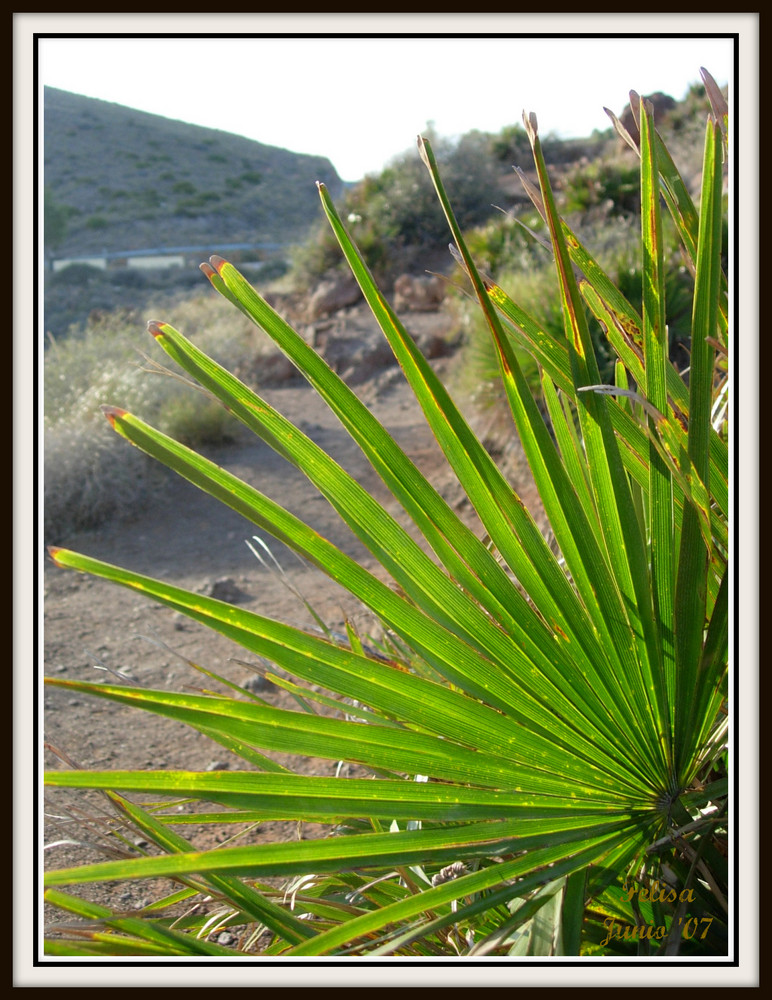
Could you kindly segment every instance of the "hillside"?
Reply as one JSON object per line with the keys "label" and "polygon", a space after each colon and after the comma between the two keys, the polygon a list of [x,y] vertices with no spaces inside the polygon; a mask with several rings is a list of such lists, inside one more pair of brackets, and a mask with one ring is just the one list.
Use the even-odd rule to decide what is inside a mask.
{"label": "hillside", "polygon": [[[213,253],[223,253],[240,266],[259,260],[270,264],[259,273],[266,283],[287,268],[291,247],[303,248],[292,255],[293,283],[307,295],[342,264],[337,241],[323,222],[315,181],[323,180],[352,224],[352,233],[380,284],[388,291],[401,273],[448,268],[446,222],[423,165],[414,150],[395,158],[382,174],[345,186],[327,158],[296,154],[213,129],[207,129],[46,87],[44,98],[45,254],[50,267],[45,278],[45,330],[55,338],[112,309],[142,309],[157,294],[180,296],[205,287],[196,265]],[[489,250],[498,257],[511,240],[505,217],[531,212],[531,202],[512,166],[530,163],[530,148],[523,127],[515,124],[494,135],[473,130],[455,142],[431,136],[457,216],[464,229],[491,225],[477,251],[490,270]],[[563,140],[548,134],[541,140],[562,210],[576,215],[578,225],[592,224],[605,231],[610,203],[633,217],[636,213],[637,164],[635,156],[611,130],[582,139]],[[696,130],[704,128],[704,94],[696,87],[681,103],[663,94],[652,95],[659,129],[664,127],[690,190],[698,190],[700,165],[689,158]],[[132,260],[131,254],[192,247],[182,267],[159,266],[152,259]],[[54,272],[55,260],[101,256],[99,268],[83,264]],[[238,243],[260,249],[235,250]]]}
{"label": "hillside", "polygon": [[301,241],[320,212],[315,181],[324,181],[336,196],[344,186],[328,158],[297,154],[213,129],[199,127],[51,88],[44,88],[44,183],[64,225],[48,228],[46,251],[60,258],[94,253],[142,250],[153,247],[247,242],[288,244]]}

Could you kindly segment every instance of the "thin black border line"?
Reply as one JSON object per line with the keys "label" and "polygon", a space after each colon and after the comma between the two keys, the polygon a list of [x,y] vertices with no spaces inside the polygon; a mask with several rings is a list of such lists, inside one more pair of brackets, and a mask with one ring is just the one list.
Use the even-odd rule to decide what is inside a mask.
{"label": "thin black border line", "polygon": [[525,33],[509,32],[505,33],[489,32],[472,33],[466,32],[433,33],[423,32],[398,32],[386,33],[364,32],[336,32],[325,33],[266,32],[222,33],[204,32],[194,33],[122,33],[100,32],[87,33],[79,32],[40,32],[32,34],[33,39],[80,38],[89,40],[94,38],[147,39],[167,38],[172,39],[196,39],[200,38],[221,39],[265,39],[286,38],[290,39],[359,38],[387,39],[406,38],[449,39],[453,38],[486,39],[607,39],[611,38],[674,39],[701,39],[712,38],[739,39],[739,32],[718,32],[624,33],[620,32],[564,33],[529,32]]}
{"label": "thin black border line", "polygon": [[734,727],[729,745],[733,760],[733,775],[732,800],[728,803],[731,820],[729,842],[732,846],[732,865],[734,873],[733,900],[729,900],[729,915],[733,913],[735,964],[739,964],[740,939],[739,916],[740,908],[739,904],[740,894],[738,834],[740,794],[739,789],[740,770],[738,737],[740,713],[739,666],[739,594],[740,584],[738,568],[739,554],[739,458],[737,445],[741,433],[739,407],[738,376],[739,370],[739,297],[738,290],[740,238],[739,201],[740,153],[738,136],[740,128],[739,91],[739,33],[733,42],[734,81],[731,110],[732,145],[729,151],[733,158],[733,186],[732,197],[734,208],[733,225],[734,251],[729,265],[734,268],[734,279],[729,285],[733,290],[733,300],[730,304],[733,318],[733,339],[728,340],[734,397],[732,404],[733,432],[731,438],[733,455],[734,493],[732,536],[734,544],[734,552],[726,571],[731,573],[734,567],[734,657],[729,687],[732,697],[731,715]]}
{"label": "thin black border line", "polygon": [[[39,40],[61,38],[237,39],[246,38],[379,38],[487,38],[491,39],[566,38],[724,38],[733,40],[733,74],[732,105],[734,175],[733,264],[736,275],[739,270],[739,96],[739,32],[669,33],[490,33],[470,34],[462,32],[437,34],[419,33],[224,33],[53,33],[33,33],[33,184],[33,291],[35,323],[33,350],[34,369],[32,398],[34,402],[33,471],[34,488],[33,509],[33,599],[35,646],[35,682],[33,694],[33,759],[37,793],[40,774],[40,696],[38,670],[44,665],[39,661],[39,583],[41,566],[38,558],[40,501],[39,492],[40,423],[39,418],[39,363],[41,320],[39,308],[39,181],[40,177],[39,134],[40,115],[39,76]],[[208,960],[205,956],[194,960],[147,962],[45,960],[37,954],[40,915],[40,885],[39,852],[36,848],[33,869],[33,922],[34,950],[33,967],[140,968],[195,968],[200,966],[230,968],[286,966],[302,968],[314,965],[340,967],[389,966],[395,965],[428,967],[459,961],[466,967],[583,968],[631,967],[646,968],[739,968],[739,861],[735,831],[733,835],[734,905],[734,959],[698,961],[687,958],[658,959],[656,965],[639,959],[615,960],[579,958],[575,961],[523,961],[502,959],[488,961],[445,956],[437,961],[352,959],[345,961],[326,959],[311,963],[293,961],[235,957],[231,960]],[[739,473],[736,443],[739,438],[739,394],[736,390],[738,353],[739,301],[735,281],[732,307],[735,335],[732,345],[735,392],[732,406],[734,433],[734,505],[735,521],[732,531],[735,549],[734,566],[736,572],[739,549],[739,529],[737,511],[739,496]],[[729,804],[736,832],[739,813],[739,756],[736,736],[739,719],[739,689],[737,663],[739,656],[739,635],[736,627],[734,633],[735,666],[732,679],[734,734],[734,801]],[[33,797],[33,825],[37,849],[42,831],[38,797],[36,793]],[[739,599],[739,580],[736,574],[734,591],[735,625],[738,621]]]}
{"label": "thin black border line", "polygon": [[42,846],[43,828],[39,801],[42,779],[42,723],[40,715],[44,669],[44,659],[41,653],[42,626],[42,609],[40,599],[40,585],[43,555],[40,551],[41,543],[39,521],[41,510],[40,458],[42,429],[40,425],[39,404],[40,343],[42,331],[39,298],[40,286],[39,263],[40,258],[39,207],[40,157],[39,141],[40,111],[38,98],[39,88],[39,48],[36,38],[33,45],[33,175],[33,196],[32,285],[34,326],[32,352],[33,362],[32,386],[33,414],[33,544],[32,562],[34,655],[33,713],[33,765],[34,769],[33,820],[34,841],[35,845],[33,867],[33,932],[34,966],[38,964],[38,938],[43,907],[40,856]]}

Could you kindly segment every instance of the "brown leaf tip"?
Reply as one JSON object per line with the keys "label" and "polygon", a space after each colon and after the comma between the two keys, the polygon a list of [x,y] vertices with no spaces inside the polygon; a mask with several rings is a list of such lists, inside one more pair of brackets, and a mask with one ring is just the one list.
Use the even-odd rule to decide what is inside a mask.
{"label": "brown leaf tip", "polygon": [[103,404],[100,408],[105,416],[114,428],[115,425],[115,421],[127,415],[128,411],[111,405]]}
{"label": "brown leaf tip", "polygon": [[529,140],[533,143],[538,135],[538,127],[537,118],[534,112],[527,113],[523,110],[523,121]]}
{"label": "brown leaf tip", "polygon": [[209,257],[209,262],[214,269],[219,273],[224,265],[228,263],[226,260],[218,255],[213,255]]}
{"label": "brown leaf tip", "polygon": [[199,269],[207,278],[211,279],[216,273],[209,263],[203,262],[199,265]]}
{"label": "brown leaf tip", "polygon": [[147,327],[148,332],[154,336],[157,337],[163,336],[163,326],[166,325],[159,321],[152,320],[148,322]]}

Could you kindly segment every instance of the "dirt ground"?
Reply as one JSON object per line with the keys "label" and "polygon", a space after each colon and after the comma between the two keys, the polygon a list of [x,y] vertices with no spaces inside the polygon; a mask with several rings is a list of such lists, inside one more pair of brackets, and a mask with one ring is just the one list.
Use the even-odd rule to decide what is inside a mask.
{"label": "dirt ground", "polygon": [[[313,627],[311,616],[293,590],[300,593],[330,629],[342,631],[347,620],[365,635],[378,625],[363,605],[279,543],[265,537],[285,576],[260,564],[246,543],[256,532],[254,526],[169,471],[168,481],[134,517],[65,539],[66,547],[193,590],[238,601],[241,606],[302,627]],[[152,688],[180,690],[224,690],[187,664],[189,659],[238,684],[260,685],[262,678],[248,667],[256,658],[232,642],[152,601],[101,580],[58,568],[47,559],[44,572],[44,673],[50,677],[115,683],[109,671],[124,673],[130,682]],[[75,766],[91,769],[212,769],[244,767],[244,763],[199,733],[163,718],[57,688],[44,688],[45,769]],[[375,562],[306,479],[264,444],[246,433],[235,442],[206,454],[282,504],[367,567],[375,569]],[[377,370],[356,391],[448,501],[469,516],[471,512],[398,367]],[[312,387],[297,383],[263,391],[263,395],[358,478],[393,513],[397,508],[357,447]],[[46,866],[59,868],[109,857],[99,846],[105,799],[64,790],[49,790],[45,810]],[[163,885],[121,884],[91,886],[78,892],[106,905],[131,911],[165,890]],[[323,831],[290,823],[265,823],[243,833],[239,843],[318,836]],[[235,831],[187,825],[180,830],[199,850],[221,844]],[[279,758],[301,773],[335,774],[338,762]],[[269,704],[297,708],[288,693],[274,687],[258,691]],[[455,358],[449,355],[434,362],[442,377],[451,376]],[[61,922],[60,911],[46,916]]]}

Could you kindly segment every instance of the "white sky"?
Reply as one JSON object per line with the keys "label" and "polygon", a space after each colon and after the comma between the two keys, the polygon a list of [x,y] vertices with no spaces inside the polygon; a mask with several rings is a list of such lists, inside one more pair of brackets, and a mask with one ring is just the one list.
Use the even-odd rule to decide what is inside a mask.
{"label": "white sky", "polygon": [[[454,136],[475,128],[492,133],[521,120],[523,110],[536,113],[542,135],[584,136],[611,124],[602,107],[621,113],[631,89],[643,94],[659,90],[681,99],[704,65],[722,86],[733,80],[731,39],[715,37],[715,32],[732,32],[731,23],[718,21],[711,37],[642,37],[633,33],[622,37],[562,37],[554,34],[563,16],[486,15],[460,22],[451,15],[370,15],[392,29],[430,33],[428,37],[321,37],[325,34],[368,29],[377,22],[340,15],[292,15],[283,31],[317,30],[315,37],[249,37],[276,31],[272,15],[246,15],[234,23],[219,17],[142,15],[137,23],[118,15],[47,15],[70,37],[39,37],[39,83],[187,122],[215,128],[295,151],[328,156],[342,178],[351,181],[381,169],[390,158],[414,146],[416,136],[431,120],[440,136]],[[598,21],[595,15],[581,15],[572,21],[577,32],[620,31],[633,23],[620,15]],[[101,37],[90,32],[111,33],[122,17],[131,30],[170,32],[166,37]],[[478,31],[494,30],[498,37],[440,37],[459,23]],[[228,30],[242,24],[238,37],[173,37],[174,32]],[[683,25],[662,14],[647,21],[648,30],[683,31]],[[551,37],[502,37],[500,31],[552,31]],[[691,15],[687,23],[710,32],[710,15]],[[308,29],[298,21],[308,18]]]}

